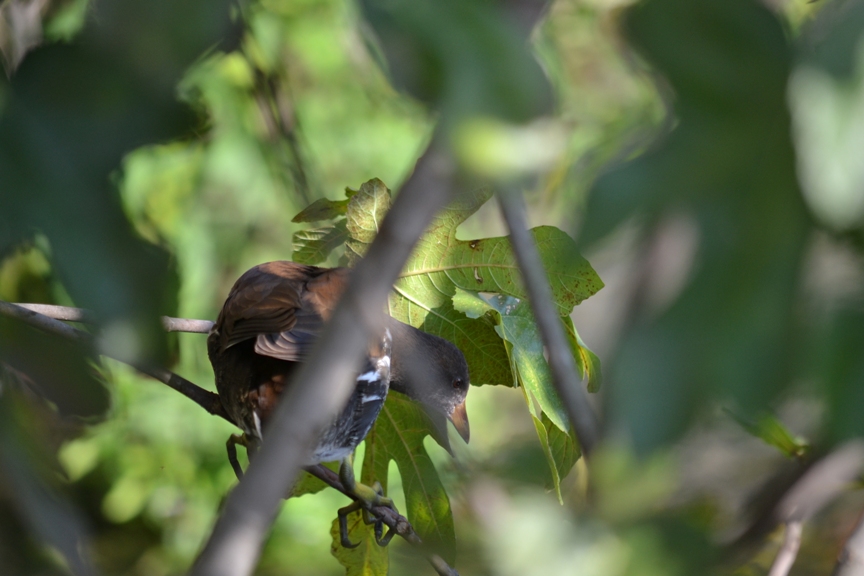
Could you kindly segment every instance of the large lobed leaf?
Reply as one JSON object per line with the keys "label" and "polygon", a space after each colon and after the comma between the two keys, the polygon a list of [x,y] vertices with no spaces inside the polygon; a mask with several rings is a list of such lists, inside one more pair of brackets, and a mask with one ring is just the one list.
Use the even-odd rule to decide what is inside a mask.
{"label": "large lobed leaf", "polygon": [[[454,342],[466,356],[473,384],[522,385],[541,445],[551,470],[554,488],[561,498],[560,482],[581,454],[569,424],[567,412],[556,394],[540,338],[508,237],[467,240],[456,239],[456,228],[492,197],[489,189],[478,189],[462,195],[434,220],[407,262],[391,296],[388,309],[392,317]],[[454,538],[449,502],[433,466],[421,444],[424,437],[437,432],[419,408],[393,392],[367,439],[362,481],[386,483],[388,462],[395,459],[404,483],[409,519],[422,537],[446,557],[452,553]],[[330,216],[334,226],[295,233],[295,259],[312,264],[325,261],[337,246],[336,234],[346,237],[342,262],[351,265],[365,253],[390,205],[390,192],[380,180],[374,178],[355,191],[347,190],[347,204],[330,200],[313,204],[294,219],[306,221]],[[575,241],[555,227],[539,227],[532,230],[553,289],[553,298],[569,336],[577,366],[593,392],[600,384],[599,359],[582,343],[569,316],[573,307],[603,287],[601,279],[576,249]],[[369,531],[358,523],[354,528],[360,535]]]}
{"label": "large lobed leaf", "polygon": [[[456,228],[491,198],[492,191],[484,188],[463,194],[434,220],[407,262],[390,298],[390,314],[395,318],[450,340],[462,350],[468,362],[473,385],[496,384],[511,385],[514,381],[500,335],[495,333],[493,323],[482,317],[470,318],[453,308],[451,299],[458,289],[477,292],[492,292],[524,299],[527,295],[507,237],[466,240],[456,239]],[[555,303],[562,317],[570,314],[573,307],[598,291],[604,285],[591,266],[578,252],[575,242],[558,228],[543,226],[532,230],[552,287]],[[390,191],[378,179],[362,184],[359,192],[350,197],[347,209],[348,234],[344,262],[351,265],[364,254],[390,201]],[[295,233],[295,259],[310,263],[309,255],[314,254],[323,262],[335,246],[331,233],[319,229]],[[596,367],[596,355],[587,358]],[[582,344],[575,348],[588,350]]]}
{"label": "large lobed leaf", "polygon": [[429,434],[432,424],[419,406],[399,393],[391,392],[367,440],[362,479],[366,484],[378,480],[385,486],[390,459],[396,462],[402,480],[407,509],[404,513],[425,544],[452,564],[455,559],[455,531],[449,499],[435,468],[423,444],[424,437]]}

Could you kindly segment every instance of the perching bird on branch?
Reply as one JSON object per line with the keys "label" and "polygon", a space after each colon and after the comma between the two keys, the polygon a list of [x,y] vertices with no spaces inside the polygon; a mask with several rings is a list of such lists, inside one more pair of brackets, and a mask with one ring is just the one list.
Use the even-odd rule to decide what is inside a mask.
{"label": "perching bird on branch", "polygon": [[[229,440],[229,457],[239,477],[242,473],[236,459],[235,444],[254,445],[261,441],[266,422],[300,362],[305,359],[346,286],[350,270],[343,268],[327,269],[284,261],[275,261],[255,266],[236,280],[208,338],[208,353],[214,369],[217,389],[227,412],[245,434]],[[368,487],[355,482],[349,457],[371,428],[383,405],[389,388],[405,394],[422,405],[438,426],[446,426],[444,418],[451,420],[465,441],[469,440],[469,427],[465,407],[469,381],[467,364],[461,351],[451,343],[388,317],[383,334],[371,342],[348,403],[341,413],[322,434],[307,464],[343,460],[340,474],[343,482],[367,508],[393,503],[381,494],[380,487]],[[348,539],[344,508],[340,513],[343,546],[353,546]]]}

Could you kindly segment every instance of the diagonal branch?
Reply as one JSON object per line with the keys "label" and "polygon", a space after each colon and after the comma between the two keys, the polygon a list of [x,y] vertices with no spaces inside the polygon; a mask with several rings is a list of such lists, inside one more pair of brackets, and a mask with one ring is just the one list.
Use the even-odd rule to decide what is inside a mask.
{"label": "diagonal branch", "polygon": [[530,302],[540,333],[549,355],[549,363],[557,393],[565,406],[584,454],[590,456],[599,438],[598,421],[580,381],[572,352],[557,312],[554,307],[552,293],[536,245],[528,230],[522,196],[518,191],[508,186],[498,191],[499,203],[510,233],[510,240],[529,295]]}
{"label": "diagonal branch", "polygon": [[394,282],[415,245],[435,214],[448,202],[452,193],[455,165],[440,136],[435,137],[395,200],[367,254],[353,271],[347,288],[310,357],[303,365],[277,408],[265,434],[267,438],[243,480],[229,496],[211,536],[191,572],[192,576],[248,576],[254,570],[263,541],[274,519],[281,498],[307,459],[310,450],[320,431],[345,404],[351,391],[353,376],[369,338],[379,331],[387,298]]}

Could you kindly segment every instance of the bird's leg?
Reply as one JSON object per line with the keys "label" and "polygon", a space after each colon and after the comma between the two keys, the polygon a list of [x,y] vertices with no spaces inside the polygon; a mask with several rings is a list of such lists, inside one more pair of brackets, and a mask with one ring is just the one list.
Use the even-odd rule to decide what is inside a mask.
{"label": "bird's leg", "polygon": [[340,529],[340,540],[343,547],[350,549],[356,548],[360,543],[352,543],[348,535],[347,516],[353,512],[362,509],[362,503],[358,500],[342,508],[338,509],[337,513]]}
{"label": "bird's leg", "polygon": [[259,444],[258,440],[245,434],[240,435],[234,434],[229,437],[226,443],[226,447],[229,461],[239,482],[242,478],[244,473],[238,459],[236,446],[240,445],[246,448],[247,456],[250,461],[259,448]]}
{"label": "bird's leg", "polygon": [[228,439],[226,443],[226,447],[229,461],[239,482],[242,478],[244,473],[238,459],[236,446],[239,445],[246,446],[245,435],[232,434]]}
{"label": "bird's leg", "polygon": [[363,519],[366,524],[374,524],[375,540],[380,546],[386,546],[392,537],[392,530],[382,537],[383,531],[383,522],[372,513],[371,509],[376,506],[386,506],[396,511],[395,505],[392,499],[384,496],[381,484],[377,481],[370,487],[356,481],[353,469],[353,454],[345,458],[341,463],[339,473],[340,480],[348,493],[354,496],[356,500],[353,504],[339,510],[340,536],[343,546],[350,548],[358,546],[350,542],[347,531],[347,514],[357,510],[363,510]]}
{"label": "bird's leg", "polygon": [[394,503],[391,499],[383,495],[383,491],[379,482],[371,487],[357,482],[354,475],[353,466],[353,454],[343,459],[340,468],[339,474],[340,480],[347,491],[363,503],[363,507],[368,510],[376,506],[385,506],[396,510]]}
{"label": "bird's leg", "polygon": [[[389,530],[385,536],[383,532],[384,526],[383,521],[368,511],[364,509],[364,520],[366,524],[374,524],[374,530],[375,540],[378,545],[385,548],[388,545],[394,534],[394,530]],[[383,497],[383,488],[379,481],[375,481],[372,487],[379,495]],[[391,506],[395,511],[395,506]]]}

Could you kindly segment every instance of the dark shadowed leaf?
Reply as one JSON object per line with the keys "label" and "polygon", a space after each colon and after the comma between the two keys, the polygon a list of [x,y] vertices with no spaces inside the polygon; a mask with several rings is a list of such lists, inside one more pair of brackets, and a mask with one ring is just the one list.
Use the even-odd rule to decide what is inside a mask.
{"label": "dark shadowed leaf", "polygon": [[425,413],[415,404],[399,393],[391,392],[380,415],[366,441],[366,459],[363,466],[363,479],[366,484],[378,479],[386,489],[387,469],[390,459],[396,462],[402,481],[407,510],[403,512],[425,544],[452,564],[455,558],[455,532],[449,499],[432,462],[423,445],[423,440],[431,426]]}
{"label": "dark shadowed leaf", "polygon": [[30,52],[4,90],[4,105],[0,123],[0,177],[5,191],[0,197],[0,253],[38,231],[48,237],[54,269],[76,304],[95,310],[105,322],[105,346],[121,357],[165,358],[164,335],[159,325],[159,314],[171,312],[169,290],[175,287],[167,253],[159,247],[147,244],[134,234],[122,210],[111,175],[120,168],[122,157],[136,147],[188,134],[196,121],[188,108],[177,101],[175,87],[184,71],[206,50],[215,47],[231,30],[229,0],[174,3],[164,0],[142,3],[113,0],[102,0],[89,12],[93,15],[81,36],[71,43],[46,46]]}
{"label": "dark shadowed leaf", "polygon": [[618,224],[637,215],[652,218],[664,212],[686,213],[698,230],[698,255],[689,282],[678,299],[660,318],[638,318],[623,339],[613,377],[616,383],[610,402],[615,423],[622,424],[639,450],[649,450],[673,439],[686,428],[698,407],[712,397],[729,397],[752,410],[764,409],[786,383],[792,370],[791,347],[797,334],[792,312],[807,219],[797,182],[786,97],[790,55],[782,25],[771,11],[760,3],[740,0],[717,3],[706,0],[656,0],[637,4],[626,14],[625,29],[630,40],[667,81],[675,93],[674,112],[678,122],[654,149],[599,178],[590,195],[580,241],[591,242],[605,235]]}
{"label": "dark shadowed leaf", "polygon": [[26,386],[35,388],[36,393],[55,404],[61,415],[92,417],[102,415],[109,407],[108,391],[99,378],[93,365],[97,360],[93,349],[57,336],[49,335],[10,319],[0,318],[0,362],[18,372],[17,378]]}
{"label": "dark shadowed leaf", "polygon": [[361,5],[364,15],[372,26],[385,53],[394,84],[444,113],[444,122],[450,124],[475,116],[494,116],[520,123],[551,110],[551,93],[548,81],[520,31],[504,19],[502,12],[491,3],[474,0],[362,0]]}

